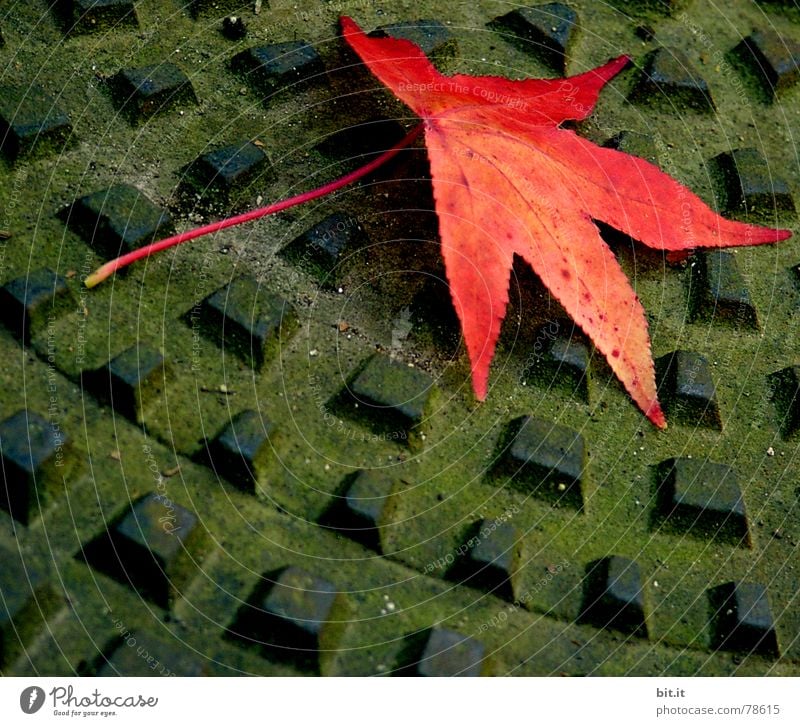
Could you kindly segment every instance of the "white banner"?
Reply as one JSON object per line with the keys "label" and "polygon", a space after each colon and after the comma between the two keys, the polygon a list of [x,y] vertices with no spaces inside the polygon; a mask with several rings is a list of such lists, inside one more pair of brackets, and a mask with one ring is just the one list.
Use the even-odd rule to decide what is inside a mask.
{"label": "white banner", "polygon": [[420,679],[402,678],[204,678],[95,678],[53,679],[0,678],[0,724],[98,723],[201,724],[258,718],[258,724],[347,724],[351,726],[406,726],[410,723],[432,724],[438,718],[449,724],[513,723],[534,724],[613,723],[617,726],[628,724],[799,724],[800,718],[798,678],[549,678]]}

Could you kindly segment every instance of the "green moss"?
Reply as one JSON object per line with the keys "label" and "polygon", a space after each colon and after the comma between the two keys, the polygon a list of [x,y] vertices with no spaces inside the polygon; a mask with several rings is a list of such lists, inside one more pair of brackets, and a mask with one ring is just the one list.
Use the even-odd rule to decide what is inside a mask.
{"label": "green moss", "polygon": [[[175,213],[178,230],[197,224],[207,212],[178,205],[175,194],[185,165],[213,147],[259,138],[274,164],[252,193],[266,203],[327,181],[338,173],[335,163],[310,149],[329,132],[379,114],[411,123],[408,112],[364,74],[330,72],[326,83],[266,106],[228,69],[229,58],[249,45],[302,37],[316,44],[331,72],[343,62],[335,32],[336,2],[298,17],[288,4],[245,17],[251,33],[243,43],[227,42],[207,13],[195,21],[174,3],[138,3],[140,27],[64,38],[57,24],[40,21],[41,6],[17,3],[14,18],[3,23],[1,84],[40,82],[70,112],[77,141],[74,146],[0,168],[0,226],[14,235],[0,246],[0,284],[45,264],[66,277],[76,304],[24,347],[0,330],[0,413],[4,418],[22,405],[47,413],[50,351],[57,381],[57,418],[87,467],[64,483],[60,501],[19,536],[0,518],[0,545],[57,567],[72,606],[12,674],[66,674],[85,667],[118,636],[118,618],[132,631],[155,628],[196,648],[210,673],[292,673],[291,668],[231,642],[224,632],[262,574],[293,563],[346,589],[355,619],[324,673],[388,674],[401,659],[405,635],[439,622],[485,642],[495,674],[797,674],[797,574],[789,565],[799,540],[794,442],[781,440],[765,377],[793,363],[800,292],[788,269],[800,259],[799,241],[735,252],[763,326],[760,331],[740,331],[688,319],[687,270],[645,257],[636,245],[620,245],[617,251],[648,313],[656,358],[679,347],[706,355],[718,390],[723,426],[719,432],[675,423],[660,433],[647,422],[609,371],[593,357],[588,400],[524,377],[537,328],[564,314],[532,275],[516,274],[486,403],[472,400],[466,354],[412,317],[413,328],[394,351],[392,331],[441,265],[424,163],[399,167],[410,180],[382,176],[304,208],[193,243],[139,264],[115,281],[88,292],[79,283],[102,259],[55,216],[76,198],[118,183],[132,184]],[[603,92],[597,111],[579,130],[600,142],[626,129],[653,135],[662,166],[711,202],[715,186],[704,162],[732,146],[758,145],[797,191],[800,171],[787,161],[796,129],[796,88],[766,106],[751,83],[724,64],[724,51],[763,20],[760,8],[740,1],[727,17],[686,6],[687,17],[645,13],[662,42],[689,54],[707,79],[719,113],[699,115],[681,107],[657,112],[626,102],[636,74],[627,71]],[[198,514],[211,542],[173,611],[144,610],[135,591],[89,570],[73,556],[134,498],[159,486],[142,446],[150,446],[170,498]],[[736,467],[753,520],[753,549],[680,536],[652,526],[656,464],[690,454]],[[531,414],[577,430],[586,439],[591,491],[583,511],[541,500],[489,475],[508,421]],[[300,324],[255,373],[246,358],[221,354],[219,346],[184,322],[193,306],[243,272],[294,304]],[[338,407],[338,398],[357,366],[378,349],[432,377],[438,390],[419,427],[420,445],[409,448]],[[391,4],[343,6],[368,28],[422,16],[448,20],[461,52],[447,61],[447,70],[519,77],[548,75],[546,65],[485,30],[502,5]],[[785,653],[779,662],[709,652],[707,587],[741,577],[767,584]],[[509,513],[524,539],[519,590],[532,593],[524,608],[449,581],[438,563],[457,551],[475,521]],[[610,554],[636,559],[646,580],[650,643],[577,624],[585,564]],[[139,341],[163,352],[174,376],[142,428],[82,390],[79,376]],[[239,491],[194,460],[205,441],[244,409],[261,410],[282,432],[252,496]],[[379,468],[399,482],[391,517],[382,534],[384,557],[316,524],[354,469]],[[357,216],[372,244],[356,251],[339,290],[325,290],[275,252],[333,210]],[[189,74],[199,103],[132,126],[118,115],[102,79],[122,69],[168,60]],[[582,26],[567,71],[580,72],[624,50],[641,59],[650,48],[614,8],[575,0]],[[786,16],[775,6],[769,18],[781,24]],[[548,580],[549,568],[569,564]]]}

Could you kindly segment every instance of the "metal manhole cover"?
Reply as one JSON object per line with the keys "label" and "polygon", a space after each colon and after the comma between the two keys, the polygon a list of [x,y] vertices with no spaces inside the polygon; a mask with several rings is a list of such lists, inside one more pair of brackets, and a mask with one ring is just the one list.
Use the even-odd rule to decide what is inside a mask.
{"label": "metal manhole cover", "polygon": [[[800,241],[696,255],[673,263],[608,230],[603,232],[647,309],[659,382],[671,426],[659,432],[639,413],[596,352],[528,268],[517,264],[486,403],[476,404],[442,265],[425,152],[417,146],[355,187],[246,227],[229,230],[143,262],[90,292],[81,281],[105,260],[167,234],[318,186],[393,145],[414,120],[353,58],[337,33],[337,4],[225,2],[75,2],[57,4],[6,2],[0,12],[0,319],[0,441],[4,486],[0,492],[0,668],[5,675],[287,674],[572,675],[800,674],[800,478],[798,474]],[[697,2],[547,3],[499,16],[480,4],[445,5],[434,0],[409,8],[400,2],[344,4],[365,29],[415,40],[444,72],[537,77],[579,73],[625,51],[637,61],[609,85],[579,135],[654,161],[728,216],[796,229],[799,20],[794,3],[736,1],[715,12]]]}

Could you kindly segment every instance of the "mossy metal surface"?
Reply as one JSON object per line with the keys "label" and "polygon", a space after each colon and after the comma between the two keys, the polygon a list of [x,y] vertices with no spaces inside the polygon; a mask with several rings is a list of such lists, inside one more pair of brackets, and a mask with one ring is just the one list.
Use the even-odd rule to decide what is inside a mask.
{"label": "mossy metal surface", "polygon": [[[178,232],[222,215],[231,203],[210,184],[186,189],[185,172],[203,153],[251,142],[267,155],[236,193],[236,211],[316,187],[352,168],[352,160],[323,143],[333,133],[380,118],[412,126],[411,114],[356,63],[337,35],[337,15],[351,14],[367,31],[408,21],[435,20],[436,61],[444,72],[552,77],[551,58],[491,23],[511,9],[503,2],[452,3],[360,0],[320,3],[274,0],[255,14],[253,4],[140,0],[131,18],[82,24],[75,31],[44,2],[9,1],[0,6],[0,87],[40,88],[70,120],[27,154],[5,151],[0,164],[0,286],[50,270],[65,281],[48,313],[39,303],[27,329],[4,314],[0,336],[0,422],[23,410],[36,414],[65,439],[58,482],[45,466],[20,518],[0,506],[0,553],[37,577],[30,585],[0,577],[16,611],[0,614],[0,668],[5,675],[138,674],[150,668],[129,641],[146,642],[162,673],[377,675],[405,672],[436,642],[468,637],[457,668],[496,675],[800,675],[800,404],[774,374],[799,364],[800,239],[733,252],[748,316],[737,321],[738,305],[713,313],[719,290],[694,269],[698,259],[671,262],[617,235],[607,237],[648,312],[655,359],[683,350],[706,360],[717,410],[690,407],[662,433],[646,422],[596,353],[588,353],[587,381],[550,360],[546,376],[531,374],[554,340],[569,339],[564,313],[531,272],[517,264],[510,282],[510,305],[484,404],[474,402],[466,357],[446,292],[424,150],[411,149],[362,183],[287,213],[193,242],[143,262],[91,291],[81,281],[108,258],[103,244],[65,224],[62,211],[82,197],[124,184],[169,213]],[[787,196],[800,192],[798,88],[775,41],[781,84],[753,71],[740,43],[759,28],[800,40],[800,18],[791,3],[735,1],[716,12],[699,3],[602,3],[568,0],[579,21],[565,58],[567,74],[579,73],[625,51],[636,63],[604,89],[596,112],[577,131],[600,144],[627,132],[643,135],[658,164],[720,210],[743,189],[736,173],[711,162],[721,154],[754,147],[766,166],[758,170],[758,210],[737,204],[731,213],[798,230]],[[171,507],[195,528],[165,599],[153,598],[136,577],[110,576],[84,555],[91,543],[134,511],[150,518],[141,531],[169,535]],[[502,466],[510,423],[526,415],[579,434],[584,443],[580,506],[558,494],[542,498]],[[330,648],[295,659],[235,635],[243,602],[279,600],[272,588],[289,567],[298,582],[324,582],[336,591],[336,608],[319,608],[312,588],[298,590],[298,611],[324,612],[323,637],[297,640]],[[692,458],[734,468],[748,522],[697,528],[666,522],[660,474],[665,461]],[[300,40],[314,47],[324,67],[264,92],[231,66],[246,49]],[[336,257],[335,285],[325,284],[284,247],[334,212],[356,219],[365,236]],[[356,537],[326,523],[358,471],[378,471],[391,482],[391,497],[370,537]],[[513,527],[513,568],[477,587],[452,575],[474,546],[476,523],[501,520]],[[260,443],[252,486],[240,487],[209,463],[210,443],[245,411]],[[124,104],[112,80],[121,70],[175,64],[190,82],[161,109]],[[127,351],[140,374],[139,348],[160,354],[168,375],[139,392],[134,375],[128,391],[135,407],[99,394],[85,380]],[[685,55],[705,81],[714,108],[697,109],[665,82],[641,84],[648,56],[661,47],[670,59]],[[286,299],[298,322],[261,346],[225,325],[259,322],[256,300]],[[245,274],[260,293],[227,301],[230,315],[202,321],[203,301]],[[374,354],[382,363],[369,381],[369,401],[354,397],[348,387]],[[223,34],[223,8],[243,19],[248,34],[235,40]],[[749,601],[757,604],[758,628],[735,619]],[[38,113],[46,132],[49,106],[25,104],[26,123]],[[780,179],[781,203],[770,205],[765,180]],[[692,366],[677,385],[699,387]],[[5,97],[0,104],[6,126],[14,113]],[[158,497],[159,507],[136,507],[148,494]],[[433,381],[423,397],[418,381]]]}

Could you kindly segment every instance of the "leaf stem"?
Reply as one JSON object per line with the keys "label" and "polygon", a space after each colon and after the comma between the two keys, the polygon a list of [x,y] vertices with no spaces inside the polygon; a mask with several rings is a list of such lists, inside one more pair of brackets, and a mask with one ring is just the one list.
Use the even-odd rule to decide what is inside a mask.
{"label": "leaf stem", "polygon": [[89,275],[84,282],[87,288],[92,288],[119,270],[137,261],[169,248],[214,232],[261,218],[329,194],[359,180],[390,160],[402,150],[414,142],[423,130],[423,124],[419,123],[402,140],[370,162],[340,178],[315,189],[278,202],[203,226],[180,233],[137,249],[108,262]]}

